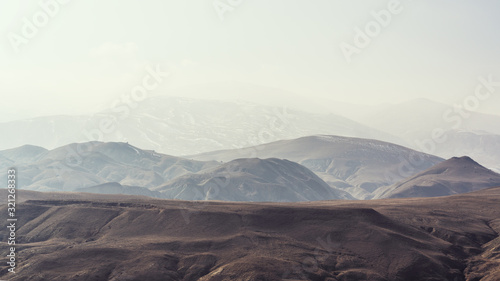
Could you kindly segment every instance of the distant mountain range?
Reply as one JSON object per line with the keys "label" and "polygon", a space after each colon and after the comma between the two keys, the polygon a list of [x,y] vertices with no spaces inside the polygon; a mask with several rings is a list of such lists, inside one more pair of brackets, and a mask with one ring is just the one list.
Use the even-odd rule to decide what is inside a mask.
{"label": "distant mountain range", "polygon": [[164,155],[151,150],[143,150],[127,143],[109,143],[97,142],[77,143],[49,150],[31,145],[0,151],[0,167],[16,167],[18,171],[18,187],[39,191],[74,191],[107,194],[128,194],[170,199],[193,200],[253,201],[288,202],[328,200],[337,199],[365,199],[403,197],[430,197],[457,194],[500,185],[500,176],[466,157],[447,160],[390,143],[367,139],[320,135],[280,141],[241,149],[218,151],[183,157]]}
{"label": "distant mountain range", "polygon": [[[248,147],[286,139],[292,139],[314,135],[335,135],[379,140],[405,146],[423,152],[445,158],[461,155],[467,155],[488,168],[500,173],[500,116],[469,111],[462,105],[455,107],[424,99],[418,99],[396,104],[385,104],[378,106],[364,106],[328,101],[312,101],[296,96],[294,101],[286,100],[292,93],[253,85],[203,85],[175,92],[182,97],[154,96],[131,106],[123,103],[110,105],[108,109],[89,116],[50,116],[0,123],[0,131],[10,132],[9,137],[0,139],[0,149],[7,149],[27,144],[53,149],[72,143],[93,141],[114,142],[128,142],[138,147],[171,155],[190,155],[213,151]],[[269,106],[241,101],[248,96],[259,96],[258,102],[268,101]],[[219,96],[227,101],[206,100],[203,93],[211,93],[207,96]],[[294,109],[303,108],[308,111]]]}
{"label": "distant mountain range", "polygon": [[397,198],[420,197],[430,197],[445,196],[471,192],[490,187],[500,186],[500,175],[480,165],[469,157],[453,157],[430,168],[410,178],[378,191],[377,198]]}
{"label": "distant mountain range", "polygon": [[406,146],[414,149],[446,158],[450,158],[459,155],[468,155],[483,165],[500,173],[500,116],[469,111],[460,103],[456,107],[443,104],[426,99],[417,99],[397,104],[379,106],[363,111],[353,110],[349,112],[338,110],[336,111],[358,122],[399,137],[404,140]]}
{"label": "distant mountain range", "polygon": [[372,108],[370,112],[363,114],[358,113],[358,117],[351,116],[351,118],[374,128],[384,128],[383,131],[391,133],[404,139],[412,139],[412,143],[417,138],[429,137],[434,129],[439,128],[444,130],[479,131],[500,135],[500,126],[496,126],[500,123],[500,116],[482,113],[473,111],[468,111],[461,103],[456,106],[451,106],[426,99],[416,99],[405,102]]}
{"label": "distant mountain range", "polygon": [[[43,191],[69,191],[111,182],[118,182],[123,185],[144,187],[149,188],[157,186],[172,178],[204,169],[218,164],[214,162],[206,162],[194,161],[172,156],[163,155],[153,151],[143,150],[125,143],[113,143],[90,142],[68,145],[51,150],[46,150],[42,148],[27,145],[18,148],[0,151],[0,156],[8,157],[8,165],[15,166],[19,169],[19,185],[29,189]],[[1,165],[7,165],[4,160]]]}
{"label": "distant mountain range", "polygon": [[203,161],[229,161],[243,157],[276,158],[291,160],[305,166],[315,173],[331,186],[345,190],[358,199],[371,199],[378,188],[390,185],[415,174],[445,160],[443,159],[390,143],[367,139],[351,138],[325,135],[323,136],[312,136],[289,140],[284,140],[247,148],[218,151],[189,156],[185,158]]}
{"label": "distant mountain range", "polygon": [[207,169],[197,173],[185,175],[174,179],[161,186],[153,189],[165,194],[165,198],[170,198],[186,200],[213,200],[236,201],[250,201],[257,202],[261,201],[284,202],[311,201],[337,199],[354,199],[349,193],[329,186],[315,174],[303,166],[294,162],[273,158],[267,159],[248,158],[234,160],[216,167]]}
{"label": "distant mountain range", "polygon": [[322,114],[310,113],[285,107],[267,106],[244,102],[227,102],[197,99],[165,97],[158,96],[146,99],[132,108],[124,105],[117,106],[90,116],[57,116],[43,117],[4,123],[0,123],[0,131],[10,132],[11,137],[0,139],[0,150],[28,144],[44,147],[51,149],[73,143],[94,141],[113,142],[128,142],[138,147],[152,150],[171,155],[185,155],[224,149],[246,147],[283,139],[288,139],[317,134],[328,134],[377,139],[401,144],[405,142],[396,137],[335,114]]}
{"label": "distant mountain range", "polygon": [[91,142],[69,145],[52,150],[28,145],[0,152],[0,166],[15,166],[18,170],[18,187],[41,191],[73,191],[97,193],[142,195],[161,198],[192,200],[264,201],[288,202],[339,199],[355,199],[346,192],[332,188],[311,171],[297,163],[278,159],[242,159],[223,164],[215,161],[198,161],[160,154],[153,151],[142,150],[126,143],[111,143]]}
{"label": "distant mountain range", "polygon": [[442,145],[437,145],[436,151],[441,157],[450,158],[457,155],[467,155],[473,158],[481,164],[497,172],[500,172],[500,135],[482,132],[458,131],[447,131],[446,134],[448,139],[446,143]]}

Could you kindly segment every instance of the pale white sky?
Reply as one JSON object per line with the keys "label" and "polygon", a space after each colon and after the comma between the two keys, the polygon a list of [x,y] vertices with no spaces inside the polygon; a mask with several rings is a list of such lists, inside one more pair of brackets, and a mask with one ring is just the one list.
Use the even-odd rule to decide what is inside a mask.
{"label": "pale white sky", "polygon": [[[145,64],[160,65],[171,70],[172,76],[157,89],[154,94],[176,94],[176,89],[201,84],[217,85],[233,81],[281,89],[309,99],[317,99],[324,105],[334,101],[365,104],[394,103],[421,97],[449,103],[460,101],[475,91],[478,76],[491,74],[500,81],[500,37],[498,33],[500,25],[500,0],[462,1],[400,0],[402,12],[392,15],[391,20],[348,64],[339,46],[343,42],[354,44],[355,26],[362,29],[374,19],[370,12],[385,9],[390,1],[366,0],[349,1],[319,0],[244,0],[226,13],[222,22],[213,6],[214,0],[146,0],[142,1],[120,0],[74,0],[48,8],[53,12],[45,24],[39,1],[0,1],[0,122],[42,115],[91,113],[104,108],[112,101],[138,84],[145,75]],[[500,87],[495,94],[478,110],[493,113],[500,109]],[[23,36],[24,18],[33,23],[33,16],[44,25],[27,34],[33,38]],[[11,41],[15,36],[24,37],[16,52]],[[265,97],[254,94],[247,99],[265,101]],[[212,90],[206,94],[216,98],[217,92]]]}

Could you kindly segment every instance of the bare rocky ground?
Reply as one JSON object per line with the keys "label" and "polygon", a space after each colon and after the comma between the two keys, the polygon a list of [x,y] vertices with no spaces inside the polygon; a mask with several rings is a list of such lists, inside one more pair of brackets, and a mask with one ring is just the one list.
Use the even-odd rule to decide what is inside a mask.
{"label": "bare rocky ground", "polygon": [[[346,280],[450,280],[454,281],[469,280],[500,280],[500,187],[460,195],[434,198],[391,199],[364,201],[329,201],[294,203],[261,203],[195,202],[151,199],[145,197],[72,193],[42,193],[20,190],[18,203],[17,256],[18,262],[15,274],[8,273],[4,262],[0,267],[0,278],[12,281],[71,280],[79,281],[158,280],[319,280],[327,281]],[[1,255],[7,256],[7,229],[5,219],[0,227]],[[7,206],[2,204],[0,212],[5,214]]]}

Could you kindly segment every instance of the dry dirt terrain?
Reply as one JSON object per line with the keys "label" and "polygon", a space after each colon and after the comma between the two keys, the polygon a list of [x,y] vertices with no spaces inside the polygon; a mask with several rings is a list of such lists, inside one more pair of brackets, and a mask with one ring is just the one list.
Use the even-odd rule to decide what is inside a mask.
{"label": "dry dirt terrain", "polygon": [[[372,281],[391,280],[455,280],[500,280],[500,187],[449,197],[431,198],[391,199],[364,201],[329,201],[294,203],[256,203],[196,202],[152,199],[144,197],[74,193],[41,193],[19,190],[16,255],[18,262],[15,274],[8,273],[4,261],[0,267],[0,278],[12,281],[71,280],[79,281],[186,280],[318,280],[327,281],[368,280]],[[0,231],[2,257],[7,255],[7,234],[6,221],[2,220]],[[0,213],[7,214],[6,205],[2,205]]]}

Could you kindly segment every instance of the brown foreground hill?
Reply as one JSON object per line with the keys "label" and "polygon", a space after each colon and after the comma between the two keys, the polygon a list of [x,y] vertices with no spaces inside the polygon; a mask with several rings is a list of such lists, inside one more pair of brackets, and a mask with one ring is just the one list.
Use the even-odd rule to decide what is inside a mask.
{"label": "brown foreground hill", "polygon": [[[231,280],[313,280],[329,281],[368,280],[372,281],[389,280],[470,280],[500,280],[500,188],[493,188],[462,195],[436,198],[392,199],[365,201],[330,201],[295,203],[258,203],[196,202],[150,199],[143,197],[70,193],[40,193],[19,190],[16,256],[18,261],[15,274],[8,273],[4,261],[0,267],[0,278],[12,281],[70,280],[81,281],[131,281],[198,280],[202,281]],[[3,220],[0,227],[1,255],[7,256],[7,222]],[[8,206],[2,205],[0,212],[6,214]]]}

